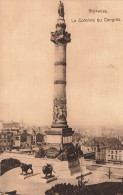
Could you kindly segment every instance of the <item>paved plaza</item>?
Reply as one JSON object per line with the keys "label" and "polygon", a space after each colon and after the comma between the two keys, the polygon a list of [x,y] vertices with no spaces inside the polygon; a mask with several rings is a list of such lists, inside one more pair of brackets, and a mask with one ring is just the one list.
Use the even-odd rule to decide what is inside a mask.
{"label": "paved plaza", "polygon": [[[20,194],[25,195],[29,194],[32,195],[36,194],[37,195],[41,195],[45,194],[45,191],[49,189],[53,186],[58,183],[70,183],[74,185],[77,185],[77,181],[75,178],[75,176],[69,177],[71,178],[62,179],[58,177],[58,179],[57,180],[47,184],[41,183],[41,177],[43,177],[44,176],[42,172],[42,166],[46,164],[47,163],[47,159],[45,159],[33,158],[35,157],[30,155],[10,154],[12,153],[8,154],[7,153],[5,154],[0,155],[0,159],[13,158],[15,158],[21,161],[22,162],[29,164],[32,164],[34,172],[35,173],[37,173],[37,175],[24,179],[23,176],[20,176],[21,172],[21,170],[20,168],[16,168],[9,171],[2,176],[0,178],[0,185],[1,192],[6,191],[17,190],[17,193]],[[85,180],[88,181],[87,185],[102,182],[106,180],[108,180],[108,178],[106,175],[106,174],[108,171],[108,167],[102,166],[94,166],[96,167],[91,166],[90,167],[92,174],[85,177]],[[120,171],[118,171],[118,168],[112,168],[112,179],[120,177],[123,175],[123,169],[120,169]],[[54,162],[54,160],[49,160],[49,163],[53,164]],[[57,163],[56,161],[55,159],[55,163]],[[119,173],[121,174],[116,174]],[[7,185],[4,184],[6,183]],[[94,167],[94,171],[93,169]]]}

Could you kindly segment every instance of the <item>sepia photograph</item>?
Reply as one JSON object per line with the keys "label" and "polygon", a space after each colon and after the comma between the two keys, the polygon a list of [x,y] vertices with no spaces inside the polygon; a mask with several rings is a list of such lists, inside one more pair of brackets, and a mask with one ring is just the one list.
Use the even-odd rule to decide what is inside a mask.
{"label": "sepia photograph", "polygon": [[123,195],[123,0],[28,0],[0,0],[0,195],[5,195],[9,194],[14,195]]}

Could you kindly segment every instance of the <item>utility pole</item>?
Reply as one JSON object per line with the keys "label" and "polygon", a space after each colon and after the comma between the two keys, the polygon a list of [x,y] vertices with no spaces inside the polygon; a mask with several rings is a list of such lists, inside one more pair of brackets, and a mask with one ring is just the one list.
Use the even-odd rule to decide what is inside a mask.
{"label": "utility pole", "polygon": [[111,178],[112,173],[109,166],[109,169],[108,174],[106,174],[105,173],[106,177],[107,175],[110,180]]}

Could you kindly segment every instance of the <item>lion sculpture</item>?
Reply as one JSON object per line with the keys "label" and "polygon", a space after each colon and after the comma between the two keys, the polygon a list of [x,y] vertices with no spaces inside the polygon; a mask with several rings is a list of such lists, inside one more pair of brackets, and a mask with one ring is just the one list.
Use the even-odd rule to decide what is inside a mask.
{"label": "lion sculpture", "polygon": [[28,175],[28,170],[31,170],[31,173],[33,173],[32,164],[27,164],[21,163],[20,166],[21,170],[22,168],[22,173],[21,173],[22,175],[24,171],[26,175],[27,173]]}
{"label": "lion sculpture", "polygon": [[46,176],[46,178],[54,176],[52,174],[52,170],[54,172],[53,168],[51,164],[48,164],[42,167],[43,174],[44,173]]}

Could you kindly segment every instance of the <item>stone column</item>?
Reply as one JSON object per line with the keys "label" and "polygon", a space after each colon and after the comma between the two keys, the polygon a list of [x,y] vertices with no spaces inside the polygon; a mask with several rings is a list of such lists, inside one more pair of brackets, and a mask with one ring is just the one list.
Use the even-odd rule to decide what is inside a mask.
{"label": "stone column", "polygon": [[66,100],[66,44],[57,44],[59,45],[55,45],[55,55],[54,72],[54,100],[53,115],[53,122],[52,126],[55,127],[66,127],[67,125],[67,121],[66,116],[67,118]]}
{"label": "stone column", "polygon": [[70,129],[67,124],[67,116],[66,97],[66,64],[67,66],[66,59],[66,49],[67,45],[71,40],[70,35],[71,37],[70,33],[66,32],[66,24],[64,18],[64,6],[61,0],[59,5],[58,12],[58,17],[56,25],[56,29],[55,32],[51,32],[51,40],[54,44],[55,48],[55,53],[54,72],[54,88],[53,107],[53,121],[51,127],[51,129],[46,131],[46,143],[49,144],[57,144],[62,145],[68,143],[72,143],[72,136],[73,132],[71,127]]}
{"label": "stone column", "polygon": [[55,46],[55,54],[54,73],[54,96],[53,117],[53,121],[52,126],[53,128],[57,127],[61,128],[68,127],[67,122],[67,117],[66,98],[66,49],[67,43],[71,41],[70,37],[70,33],[69,33],[65,31],[66,27],[66,24],[64,19],[64,15],[59,15],[56,26],[56,31],[51,33],[51,41],[54,42]]}

